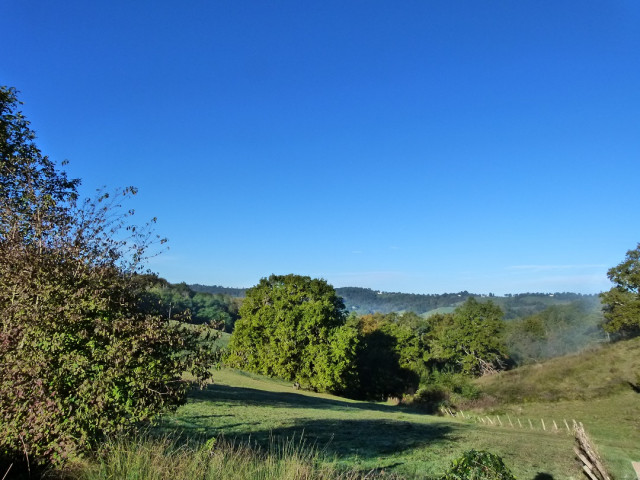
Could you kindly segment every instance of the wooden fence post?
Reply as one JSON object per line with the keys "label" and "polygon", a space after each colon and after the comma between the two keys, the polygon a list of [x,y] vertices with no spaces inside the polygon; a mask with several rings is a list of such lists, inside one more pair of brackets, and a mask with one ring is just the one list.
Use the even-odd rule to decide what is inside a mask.
{"label": "wooden fence post", "polygon": [[566,420],[567,419],[563,419],[566,427],[569,434],[571,434],[571,429],[570,429],[568,424]]}
{"label": "wooden fence post", "polygon": [[594,447],[584,429],[582,423],[578,423],[574,421],[574,429],[577,446],[573,449],[577,456],[583,464],[583,471],[593,480],[611,480],[602,463]]}

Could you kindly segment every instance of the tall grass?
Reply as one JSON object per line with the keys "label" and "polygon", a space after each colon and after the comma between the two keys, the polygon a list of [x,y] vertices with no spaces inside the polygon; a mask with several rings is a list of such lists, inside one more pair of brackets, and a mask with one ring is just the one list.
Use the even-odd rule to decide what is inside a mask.
{"label": "tall grass", "polygon": [[143,438],[110,440],[93,458],[69,463],[64,471],[55,475],[67,480],[274,480],[353,480],[373,477],[372,472],[340,471],[320,449],[306,445],[303,438],[280,441],[273,440],[267,452],[247,444],[239,445],[226,441],[210,441],[203,444],[187,443],[167,437],[161,438]]}

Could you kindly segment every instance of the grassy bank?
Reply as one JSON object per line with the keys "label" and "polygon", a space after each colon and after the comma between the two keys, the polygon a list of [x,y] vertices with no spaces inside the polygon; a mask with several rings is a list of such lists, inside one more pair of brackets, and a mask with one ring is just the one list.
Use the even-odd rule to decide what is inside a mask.
{"label": "grassy bank", "polygon": [[553,418],[562,427],[564,419],[575,419],[583,423],[595,442],[612,474],[619,480],[635,480],[636,476],[631,466],[631,461],[640,461],[640,397],[636,388],[640,373],[640,338],[595,348],[578,354],[554,359],[538,365],[532,365],[478,380],[476,385],[493,397],[493,405],[482,410],[489,414],[508,414],[514,418],[531,419],[536,422],[546,417],[548,425]]}

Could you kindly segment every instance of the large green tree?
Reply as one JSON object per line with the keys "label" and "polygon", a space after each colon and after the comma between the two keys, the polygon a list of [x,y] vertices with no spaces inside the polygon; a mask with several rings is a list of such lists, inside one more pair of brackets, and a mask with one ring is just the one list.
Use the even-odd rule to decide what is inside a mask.
{"label": "large green tree", "polygon": [[433,329],[429,334],[431,339],[429,343],[430,348],[425,354],[425,359],[436,368],[440,367],[475,376],[493,372],[502,368],[507,357],[507,351],[503,338],[504,322],[502,309],[492,302],[479,302],[472,297],[450,314],[432,316],[430,320],[433,322]]}
{"label": "large green tree", "polygon": [[[34,144],[35,135],[20,111],[15,89],[0,86],[0,366],[0,463],[28,458],[31,462],[49,460],[60,461],[94,445],[105,435],[125,431],[184,401],[189,384],[180,380],[184,370],[190,370],[201,380],[217,355],[196,331],[145,311],[139,305],[147,286],[140,275],[151,237],[149,231],[131,226],[127,213],[121,214],[118,205],[122,198],[104,195],[95,201],[78,202],[78,180],[71,180]],[[124,189],[124,196],[135,193],[135,189]]]}
{"label": "large green tree", "polygon": [[604,327],[607,332],[618,333],[623,336],[634,336],[640,334],[640,242],[636,248],[627,252],[625,260],[608,271],[608,278],[614,283],[614,287],[600,295],[604,308],[604,314],[606,321]]}
{"label": "large green tree", "polygon": [[282,276],[276,275],[261,279],[258,285],[248,290],[239,312],[241,317],[236,323],[229,345],[229,353],[226,361],[229,365],[267,375],[299,382],[303,386],[323,391],[343,392],[350,383],[355,370],[354,360],[358,338],[357,330],[345,324],[346,316],[342,299],[336,295],[335,289],[324,280],[291,274]]}

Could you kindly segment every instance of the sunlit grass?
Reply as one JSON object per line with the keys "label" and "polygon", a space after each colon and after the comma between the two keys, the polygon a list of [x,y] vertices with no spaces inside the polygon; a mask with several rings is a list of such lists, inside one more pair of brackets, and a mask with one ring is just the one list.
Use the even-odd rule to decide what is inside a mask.
{"label": "sunlit grass", "polygon": [[160,438],[148,437],[116,440],[106,443],[92,459],[70,463],[62,475],[69,480],[238,480],[322,480],[326,479],[347,480],[363,478],[361,473],[353,471],[340,471],[319,451],[306,445],[303,439],[293,439],[282,442],[273,440],[267,450],[256,449],[248,445],[240,445],[224,441],[211,441],[202,443],[174,440],[167,436]]}
{"label": "sunlit grass", "polygon": [[204,390],[193,392],[189,402],[174,414],[166,417],[157,431],[164,433],[179,432],[190,438],[224,437],[239,444],[250,444],[266,450],[274,439],[280,442],[303,435],[306,445],[322,452],[325,458],[330,458],[333,466],[341,470],[356,471],[363,475],[373,471],[396,474],[409,479],[439,478],[454,459],[471,449],[485,449],[502,456],[510,469],[521,479],[534,479],[539,472],[553,475],[556,480],[582,478],[573,458],[571,436],[532,431],[507,431],[448,418],[426,415],[411,409],[384,403],[354,401],[338,397],[293,389],[291,383],[231,370],[221,370],[214,374],[215,383]]}

